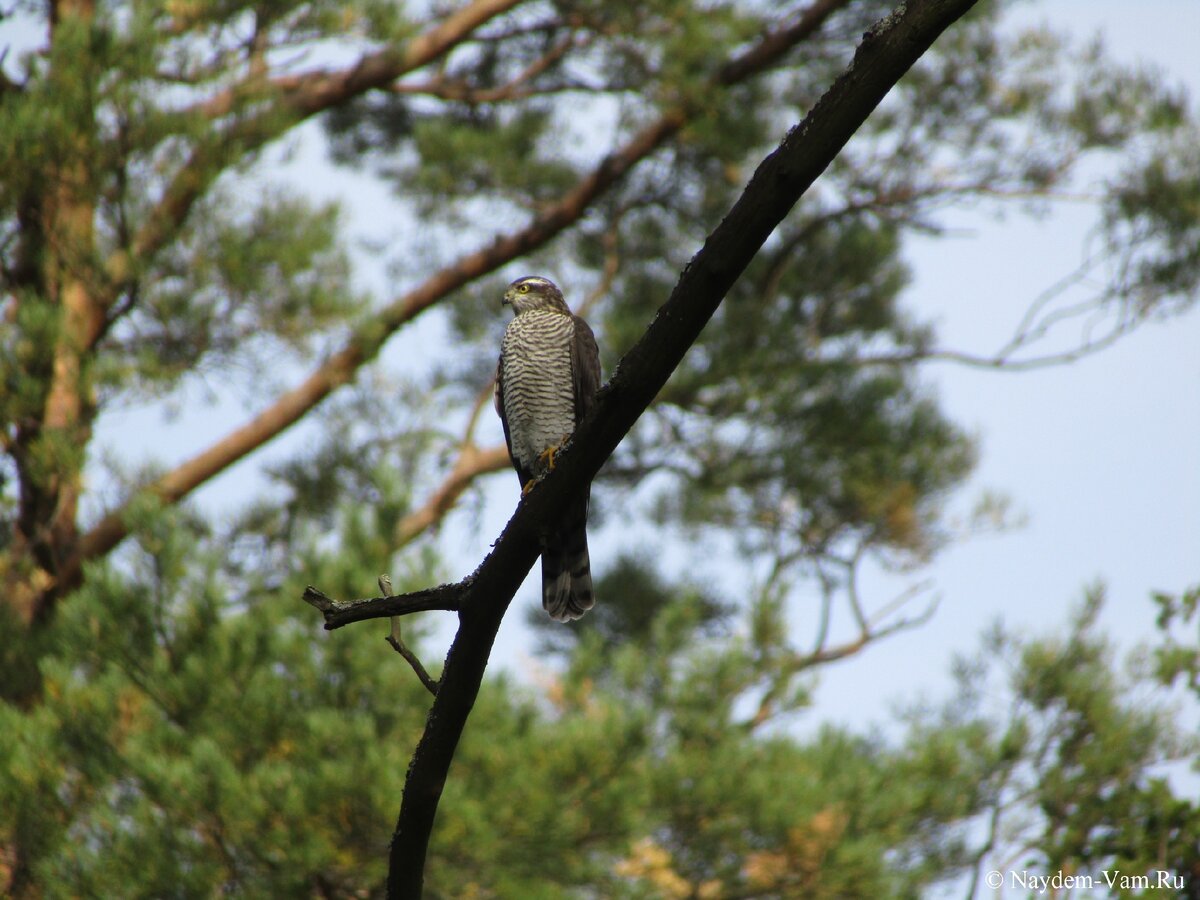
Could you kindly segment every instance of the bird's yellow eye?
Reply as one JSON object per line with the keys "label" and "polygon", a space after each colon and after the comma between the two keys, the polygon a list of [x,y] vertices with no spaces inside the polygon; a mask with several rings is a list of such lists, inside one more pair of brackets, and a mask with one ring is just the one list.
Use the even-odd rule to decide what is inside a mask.
{"label": "bird's yellow eye", "polygon": [[528,293],[529,289],[530,289],[528,283],[523,283],[518,286],[518,291],[521,293]]}

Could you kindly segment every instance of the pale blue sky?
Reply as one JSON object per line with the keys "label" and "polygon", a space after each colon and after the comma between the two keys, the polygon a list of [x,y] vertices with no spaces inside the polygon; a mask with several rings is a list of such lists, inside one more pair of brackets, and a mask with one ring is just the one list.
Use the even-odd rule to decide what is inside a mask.
{"label": "pale blue sky", "polygon": [[[944,693],[951,654],[976,652],[982,627],[1000,616],[1011,626],[1038,632],[1060,626],[1088,583],[1103,580],[1109,588],[1103,624],[1126,647],[1154,636],[1151,590],[1177,591],[1200,581],[1200,315],[1192,314],[1145,327],[1107,350],[1071,365],[1023,373],[995,373],[942,364],[929,369],[951,416],[979,434],[981,458],[967,494],[987,487],[1005,492],[1028,519],[1023,529],[968,541],[941,554],[929,571],[943,600],[932,622],[823,673],[816,716],[854,721],[876,720],[894,699]],[[914,309],[933,317],[946,344],[986,353],[1014,328],[1028,301],[1079,263],[1083,236],[1092,222],[1090,209],[1068,207],[1046,221],[977,222],[966,237],[923,243],[913,249],[916,277],[909,296]],[[1098,30],[1117,59],[1151,61],[1190,85],[1193,107],[1200,102],[1200,60],[1194,43],[1200,32],[1200,1],[1054,0],[1027,6],[1027,20],[1044,21],[1087,38]]]}

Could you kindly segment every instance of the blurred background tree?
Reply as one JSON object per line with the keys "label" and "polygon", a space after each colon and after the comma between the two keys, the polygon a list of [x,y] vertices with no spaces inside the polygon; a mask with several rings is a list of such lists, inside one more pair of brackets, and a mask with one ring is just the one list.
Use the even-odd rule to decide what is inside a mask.
{"label": "blurred background tree", "polygon": [[[377,895],[402,775],[429,698],[379,640],[327,639],[296,599],[305,581],[356,596],[382,571],[401,589],[426,585],[463,565],[439,524],[487,475],[508,468],[502,447],[479,441],[502,322],[494,298],[513,274],[553,272],[597,327],[610,372],[763,155],[845,67],[861,34],[891,6],[874,0],[813,0],[810,4],[481,0],[453,6],[369,2],[51,2],[0,6],[13,45],[0,76],[0,435],[0,619],[0,887],[14,896]],[[648,553],[599,565],[601,605],[577,630],[544,629],[547,677],[537,688],[501,676],[487,683],[443,801],[429,869],[430,896],[905,896],[969,880],[999,859],[1081,871],[1171,869],[1200,889],[1195,805],[1173,794],[1160,764],[1196,755],[1157,698],[1161,684],[1195,679],[1195,596],[1159,597],[1165,639],[1155,665],[1117,675],[1090,598],[1062,636],[991,635],[952,707],[913,711],[897,736],[790,729],[818,667],[922,621],[928,608],[870,602],[857,586],[864,560],[920,568],[951,538],[943,504],[972,469],[976,448],[919,375],[918,363],[940,357],[1012,367],[1063,360],[1102,348],[1144,322],[1191,308],[1200,276],[1200,143],[1188,100],[1174,84],[1040,32],[1001,29],[1005,3],[986,3],[937,42],[778,231],[597,483],[598,521],[638,504],[664,525],[721,537],[751,577],[737,598],[671,579]],[[966,202],[1042,210],[1096,157],[1119,162],[1101,194],[1101,249],[1086,264],[1087,299],[1040,298],[994,359],[966,359],[903,309],[905,236],[939,232],[938,211]],[[412,221],[410,242],[388,249],[396,286],[388,297],[362,290],[343,237],[344,211],[273,175],[271,150],[290,140],[327,148],[331,164],[368,172]],[[104,461],[93,445],[97,424],[114,410],[194,402],[205,390],[241,393],[253,412],[221,434],[199,434],[183,462],[133,469],[122,462],[150,438],[134,433]],[[188,500],[197,489],[302,421],[308,428],[235,515],[211,516]],[[382,357],[390,338],[438,316],[448,340],[390,368]],[[1090,323],[1078,345],[1039,353],[1039,339],[1068,320]],[[798,622],[785,601],[802,585],[820,592],[819,610]],[[828,623],[837,605],[857,624],[851,640],[834,639]],[[406,636],[420,648],[428,622]]]}

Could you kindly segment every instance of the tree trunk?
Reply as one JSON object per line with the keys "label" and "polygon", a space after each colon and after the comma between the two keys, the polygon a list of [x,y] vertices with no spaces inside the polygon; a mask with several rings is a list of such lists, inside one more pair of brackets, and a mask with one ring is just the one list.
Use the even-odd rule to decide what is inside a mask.
{"label": "tree trunk", "polygon": [[[90,376],[91,350],[104,324],[104,309],[97,299],[94,235],[95,189],[88,164],[94,147],[93,84],[82,76],[89,67],[86,60],[72,59],[72,71],[51,74],[77,107],[89,113],[72,120],[67,132],[56,136],[40,179],[41,193],[22,239],[34,261],[34,285],[24,301],[44,305],[52,320],[45,346],[34,349],[35,365],[45,371],[47,388],[42,399],[17,423],[13,451],[19,479],[19,511],[3,571],[7,599],[21,621],[32,625],[48,620],[58,597],[77,579],[63,577],[78,544],[78,510],[84,465],[95,408]],[[94,17],[94,0],[60,0],[51,7],[51,65],[61,67],[65,60],[53,51],[64,30],[73,29],[72,42],[78,42]]]}

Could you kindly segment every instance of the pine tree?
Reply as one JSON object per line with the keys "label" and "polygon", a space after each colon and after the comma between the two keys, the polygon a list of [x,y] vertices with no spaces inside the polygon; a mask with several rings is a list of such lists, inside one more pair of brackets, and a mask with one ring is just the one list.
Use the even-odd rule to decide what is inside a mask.
{"label": "pine tree", "polygon": [[[2,10],[14,46],[0,65],[0,586],[0,886],[12,895],[378,895],[405,762],[420,732],[429,695],[378,641],[316,635],[312,612],[295,601],[306,582],[353,597],[381,571],[403,592],[451,576],[435,528],[479,479],[508,466],[502,447],[479,443],[500,321],[490,310],[512,266],[558,272],[601,330],[607,370],[637,340],[695,249],[741,192],[752,169],[831,84],[889,3],[821,0],[786,11],[771,4],[476,0],[452,10],[358,0],[151,3],[56,0]],[[771,576],[738,602],[667,582],[643,561],[613,567],[611,603],[573,636],[548,638],[566,670],[545,698],[502,680],[486,681],[434,834],[428,890],[439,896],[663,896],[909,894],[973,865],[964,826],[1005,799],[982,789],[1033,751],[977,721],[936,723],[900,747],[832,731],[802,742],[771,726],[803,705],[809,672],[920,618],[871,627],[854,582],[865,557],[920,565],[945,541],[941,503],[970,470],[975,450],[921,382],[917,362],[955,355],[902,309],[905,235],[937,229],[937,210],[951,203],[1053,202],[1089,158],[1119,159],[1102,193],[1102,285],[1082,310],[1107,326],[1072,352],[1094,351],[1147,319],[1187,310],[1200,280],[1196,127],[1185,98],[1162,77],[1119,68],[1094,49],[1079,54],[1040,31],[1013,35],[999,27],[1002,4],[984,4],[936,42],[773,235],[599,479],[597,509],[656,493],[660,521],[732,536]],[[358,288],[341,210],[272,175],[272,154],[286,141],[325,142],[333,163],[373,176],[422,236],[395,254],[396,293],[376,298]],[[1087,720],[1062,747],[1062,772],[1077,773],[1071,741],[1106,737],[1130,762],[1135,795],[1084,811],[1056,807],[1049,775],[1043,789],[1047,865],[1113,855],[1096,836],[1152,801],[1167,819],[1193,813],[1139,779],[1171,735],[1131,750],[1149,726],[1134,716]],[[93,437],[101,418],[123,408],[188,403],[206,381],[251,397],[249,417],[218,435],[199,435],[182,463],[138,472],[119,461],[145,437],[131,434],[107,467]],[[301,421],[312,437],[269,472],[270,488],[232,517],[211,517],[188,502],[194,492]],[[410,367],[405,385],[379,359],[390,337],[439,315],[461,352]],[[1037,308],[993,363],[1027,363],[1062,311]],[[815,643],[788,618],[784,598],[802,582],[823,592]],[[831,645],[820,623],[841,602],[863,626],[858,641]],[[1020,665],[1070,711],[1079,698],[1033,653]],[[1125,709],[1121,685],[1096,682],[1089,708]],[[1197,858],[1170,836],[1171,866]],[[1096,668],[1083,636],[1070,651]],[[1118,851],[1147,861],[1149,844]],[[1083,766],[1090,785],[1112,773]],[[422,624],[404,635],[420,649]]]}

